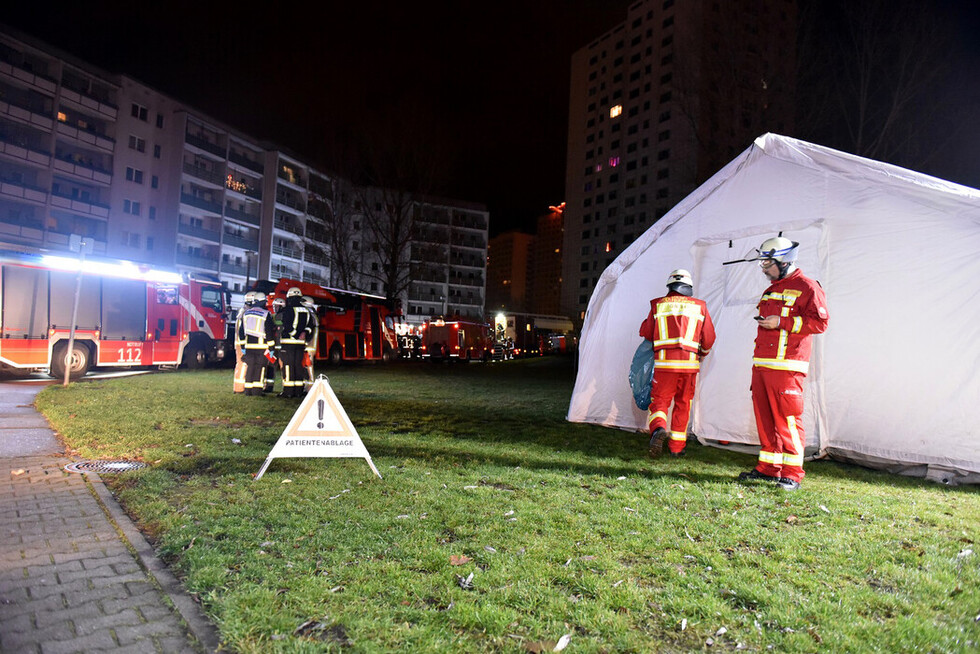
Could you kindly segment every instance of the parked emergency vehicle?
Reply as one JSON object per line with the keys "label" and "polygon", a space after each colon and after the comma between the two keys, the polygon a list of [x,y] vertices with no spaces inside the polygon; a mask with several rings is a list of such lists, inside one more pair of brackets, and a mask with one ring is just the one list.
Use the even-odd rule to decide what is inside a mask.
{"label": "parked emergency vehicle", "polygon": [[[198,367],[225,357],[226,317],[226,294],[221,282],[191,278],[122,260],[85,259],[83,264],[75,257],[0,251],[0,369],[47,370],[53,377],[62,378],[68,366],[72,378],[80,377],[92,367],[160,365]],[[80,264],[82,269],[73,348],[67,351]]]}
{"label": "parked emergency vehicle", "polygon": [[479,360],[488,361],[493,353],[493,341],[490,324],[461,320],[445,320],[440,318],[424,322],[421,329],[420,353],[423,358],[442,359]]}
{"label": "parked emergency vehicle", "polygon": [[575,352],[577,342],[572,333],[574,324],[566,317],[560,316],[504,312],[495,315],[495,335],[498,343],[506,343],[508,349],[512,351],[514,356],[536,356],[558,352]]}
{"label": "parked emergency vehicle", "polygon": [[399,351],[396,327],[402,320],[401,312],[392,302],[380,296],[340,290],[291,279],[283,278],[276,282],[257,282],[255,289],[266,293],[269,309],[276,298],[285,298],[288,290],[295,287],[315,302],[319,320],[318,339],[315,360],[327,360],[332,364],[355,360],[378,360],[387,362],[396,357]]}

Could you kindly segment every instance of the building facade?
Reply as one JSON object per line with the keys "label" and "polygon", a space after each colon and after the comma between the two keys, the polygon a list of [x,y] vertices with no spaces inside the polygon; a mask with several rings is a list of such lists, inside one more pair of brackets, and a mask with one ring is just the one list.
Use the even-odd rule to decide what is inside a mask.
{"label": "building facade", "polygon": [[536,240],[534,235],[512,230],[498,235],[490,240],[487,273],[488,277],[487,292],[487,310],[492,313],[501,310],[527,312],[528,286],[531,280],[529,269],[532,259],[531,250]]}
{"label": "building facade", "polygon": [[631,242],[683,198],[766,131],[792,132],[795,107],[796,54],[796,0],[641,0],[629,6],[625,21],[577,52],[572,56],[562,280],[562,311],[580,323],[600,274]]}
{"label": "building facade", "polygon": [[[341,210],[338,189],[352,185],[273,144],[263,143],[129,77],[103,72],[27,35],[0,29],[0,246],[67,252],[71,234],[90,242],[94,254],[212,276],[222,280],[237,297],[256,280],[287,278],[363,292],[386,293],[371,273],[377,262],[369,246],[371,236],[348,192]],[[482,316],[485,294],[486,251],[489,214],[484,207],[464,201],[417,202],[418,224],[426,228],[408,237],[421,240],[405,247],[404,268],[417,261],[427,277],[413,280],[399,297],[410,315],[427,316],[453,311]],[[345,267],[358,271],[339,276],[334,264],[337,241],[350,247]]]}

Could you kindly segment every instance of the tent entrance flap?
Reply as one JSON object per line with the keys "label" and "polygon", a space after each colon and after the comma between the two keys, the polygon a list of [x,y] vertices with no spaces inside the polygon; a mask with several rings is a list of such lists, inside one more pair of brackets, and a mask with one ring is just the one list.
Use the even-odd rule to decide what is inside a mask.
{"label": "tent entrance flap", "polygon": [[[722,264],[727,261],[753,255],[762,241],[774,235],[770,228],[747,231],[739,238],[724,237],[699,239],[691,249],[698,295],[708,304],[720,340],[702,366],[693,424],[695,433],[704,438],[750,444],[759,444],[750,395],[752,357],[757,330],[756,307],[769,282],[757,263]],[[820,436],[826,428],[826,416],[822,416],[820,397],[822,373],[821,340],[816,338],[806,383],[803,422],[806,429],[808,452],[820,452]],[[823,243],[823,221],[818,221],[800,229],[784,230],[783,235],[806,246],[800,248],[797,266],[809,276],[819,280],[823,274],[819,245]],[[704,401],[712,404],[712,412],[700,412]]]}

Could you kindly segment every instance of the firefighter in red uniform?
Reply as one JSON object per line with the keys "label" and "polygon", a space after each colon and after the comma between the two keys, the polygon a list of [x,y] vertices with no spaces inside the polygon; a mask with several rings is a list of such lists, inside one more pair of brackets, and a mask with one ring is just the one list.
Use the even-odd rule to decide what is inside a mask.
{"label": "firefighter in red uniform", "polygon": [[271,352],[275,344],[275,326],[271,315],[264,306],[266,298],[264,293],[255,292],[252,305],[244,311],[237,333],[240,340],[244,342],[245,353],[242,358],[246,366],[245,377],[245,396],[261,396],[263,392],[265,367],[267,363],[274,363],[275,359]]}
{"label": "firefighter in red uniform", "polygon": [[758,251],[760,266],[772,283],[763,294],[758,306],[758,328],[753,359],[751,391],[761,449],[757,466],[753,470],[739,474],[739,480],[758,480],[771,482],[788,491],[797,491],[804,476],[803,459],[806,440],[802,423],[803,403],[803,382],[808,372],[811,347],[811,335],[822,333],[827,329],[829,319],[824,291],[819,283],[805,276],[795,265],[799,243],[780,236],[765,240]]}
{"label": "firefighter in red uniform", "polygon": [[[701,361],[709,352],[715,341],[714,327],[704,301],[693,297],[693,282],[689,272],[678,269],[669,274],[667,282],[668,295],[652,300],[650,313],[641,325],[639,335],[653,342],[654,358],[654,370],[648,419],[648,427],[651,433],[649,445],[650,456],[658,457],[662,454],[664,440],[668,438],[668,448],[673,456],[683,456],[686,443],[690,409]],[[666,428],[671,403],[673,407],[669,435]]]}

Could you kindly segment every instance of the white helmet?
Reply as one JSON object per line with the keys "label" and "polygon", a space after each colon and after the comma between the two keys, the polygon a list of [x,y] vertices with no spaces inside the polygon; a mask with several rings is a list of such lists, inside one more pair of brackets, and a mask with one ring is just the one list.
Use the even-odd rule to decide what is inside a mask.
{"label": "white helmet", "polygon": [[766,239],[758,249],[759,256],[758,259],[771,259],[779,263],[792,263],[796,261],[799,243],[781,236]]}
{"label": "white helmet", "polygon": [[286,296],[287,298],[296,297],[302,297],[302,290],[297,287],[293,287],[287,290]]}
{"label": "white helmet", "polygon": [[259,291],[255,291],[253,297],[253,305],[263,305],[266,301],[266,297],[265,293]]}
{"label": "white helmet", "polygon": [[285,306],[286,302],[283,298],[277,297],[272,301],[272,305],[273,309],[277,311]]}
{"label": "white helmet", "polygon": [[244,306],[253,306],[255,303],[255,299],[256,291],[247,291],[244,296]]}
{"label": "white helmet", "polygon": [[693,281],[691,275],[687,270],[681,269],[676,269],[669,274],[666,284],[669,288],[673,284],[685,284],[693,287]]}
{"label": "white helmet", "polygon": [[303,296],[301,299],[301,305],[309,309],[315,308],[315,304],[312,298],[308,296]]}

